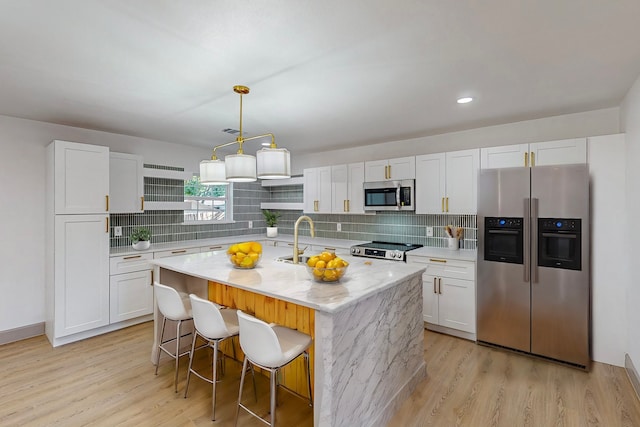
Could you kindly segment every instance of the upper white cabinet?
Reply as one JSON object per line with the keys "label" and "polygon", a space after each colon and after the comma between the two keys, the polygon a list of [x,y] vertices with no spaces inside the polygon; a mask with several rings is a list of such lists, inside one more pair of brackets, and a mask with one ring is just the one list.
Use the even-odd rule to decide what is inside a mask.
{"label": "upper white cabinet", "polygon": [[402,157],[404,158],[399,158],[365,162],[365,182],[371,182],[392,180],[415,179],[416,177],[416,170],[415,157]]}
{"label": "upper white cabinet", "polygon": [[364,193],[363,186],[365,173],[364,166],[364,162],[352,163],[352,164],[332,166],[331,171],[332,209],[332,213],[364,213]]}
{"label": "upper white cabinet", "polygon": [[480,154],[478,149],[473,149],[452,152],[423,155],[415,157],[416,183],[416,214],[439,214],[443,213],[466,214],[475,214],[477,210],[477,173],[480,162]]}
{"label": "upper white cabinet", "polygon": [[144,211],[144,190],[143,157],[136,155],[111,152],[109,165],[110,171],[109,177],[110,201],[110,213],[140,213]]}
{"label": "upper white cabinet", "polygon": [[484,169],[493,168],[516,167],[533,167],[537,166],[566,164],[587,163],[587,138],[576,138],[571,139],[535,143],[483,148],[481,150],[481,167]]}
{"label": "upper white cabinet", "polygon": [[54,159],[50,178],[54,180],[54,214],[92,214],[109,212],[109,148],[107,147],[63,141],[53,141],[48,149],[53,151],[52,155]]}
{"label": "upper white cabinet", "polygon": [[304,179],[303,200],[305,213],[331,213],[332,194],[331,175],[331,166],[310,168],[303,170]]}

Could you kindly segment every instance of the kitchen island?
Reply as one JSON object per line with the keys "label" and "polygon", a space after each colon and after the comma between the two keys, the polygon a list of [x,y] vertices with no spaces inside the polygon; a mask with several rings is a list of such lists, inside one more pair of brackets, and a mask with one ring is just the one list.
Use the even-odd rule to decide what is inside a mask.
{"label": "kitchen island", "polygon": [[[311,309],[314,341],[314,426],[384,425],[425,376],[426,370],[423,353],[422,288],[422,267],[398,262],[374,260],[345,256],[350,265],[346,275],[336,284],[317,283],[312,281],[304,266],[278,261],[279,257],[291,255],[290,249],[265,246],[260,264],[252,270],[240,270],[232,268],[226,254],[220,251],[153,260],[157,281],[179,290],[215,300],[209,289],[221,285]],[[157,309],[154,316],[157,342],[162,319]]]}

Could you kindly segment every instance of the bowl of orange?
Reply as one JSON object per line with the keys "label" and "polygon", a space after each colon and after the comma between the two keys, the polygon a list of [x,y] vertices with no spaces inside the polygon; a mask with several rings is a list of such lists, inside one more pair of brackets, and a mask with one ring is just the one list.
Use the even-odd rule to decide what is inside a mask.
{"label": "bowl of orange", "polygon": [[338,282],[345,274],[349,265],[349,263],[338,256],[334,253],[330,252],[323,252],[319,254],[311,256],[308,260],[306,266],[308,272],[312,279],[317,282],[324,283]]}
{"label": "bowl of orange", "polygon": [[240,269],[251,269],[256,267],[260,260],[262,255],[262,245],[258,242],[250,241],[248,242],[244,242],[232,244],[227,251],[227,255],[233,267]]}

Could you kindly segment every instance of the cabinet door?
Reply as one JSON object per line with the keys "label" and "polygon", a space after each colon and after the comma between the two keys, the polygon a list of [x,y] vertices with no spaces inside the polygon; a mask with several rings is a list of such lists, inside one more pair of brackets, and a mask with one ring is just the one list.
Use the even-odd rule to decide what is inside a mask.
{"label": "cabinet door", "polygon": [[515,145],[482,148],[480,152],[481,158],[480,167],[483,169],[512,167],[524,167],[528,166],[528,154],[529,148],[528,144],[519,144]]}
{"label": "cabinet door", "polygon": [[433,324],[439,324],[438,317],[439,319],[438,294],[438,278],[435,276],[423,273],[423,321]]}
{"label": "cabinet door", "polygon": [[347,207],[349,213],[364,213],[364,192],[363,185],[365,177],[365,173],[364,162],[360,162],[356,163],[348,164],[348,176],[347,180],[348,186],[348,200]]}
{"label": "cabinet door", "polygon": [[446,191],[445,210],[447,213],[460,214],[475,214],[477,211],[477,175],[479,167],[479,149],[466,150],[446,153]]}
{"label": "cabinet door", "polygon": [[416,209],[416,214],[439,214],[444,212],[445,205],[446,187],[445,181],[446,177],[445,165],[446,159],[445,153],[438,153],[436,154],[423,155],[415,157],[416,171],[416,183],[415,187]]}
{"label": "cabinet door", "polygon": [[110,323],[115,323],[153,313],[153,289],[151,281],[151,271],[145,270],[136,272],[115,275],[110,277]]}
{"label": "cabinet door", "polygon": [[389,179],[393,180],[414,179],[416,178],[416,172],[415,157],[411,156],[412,157],[407,157],[391,159],[388,161],[389,165]]}
{"label": "cabinet door", "polygon": [[303,186],[303,209],[305,213],[314,213],[316,208],[317,201],[319,197],[318,192],[318,172],[317,168],[308,168],[303,170],[304,185]]}
{"label": "cabinet door", "polygon": [[54,141],[54,201],[56,214],[92,214],[108,212],[109,196],[109,151],[108,147],[62,141]]}
{"label": "cabinet door", "polygon": [[331,185],[331,166],[323,167],[304,169],[304,188],[303,201],[305,213],[331,213],[332,194]]}
{"label": "cabinet door", "polygon": [[530,150],[533,163],[531,166],[536,166],[583,163],[587,163],[587,157],[586,138],[577,138],[573,139],[535,143],[530,144]]}
{"label": "cabinet door", "polygon": [[476,334],[475,316],[476,318],[475,305],[475,290],[474,281],[470,281],[443,277],[438,279],[440,283],[439,306],[439,325]]}
{"label": "cabinet door", "polygon": [[369,182],[384,181],[387,179],[387,172],[388,160],[384,159],[386,160],[370,161],[365,162],[365,182]]}
{"label": "cabinet door", "polygon": [[143,160],[141,156],[110,152],[109,175],[110,209],[110,213],[138,213],[143,212],[144,198]]}
{"label": "cabinet door", "polygon": [[54,223],[55,242],[54,265],[54,318],[55,324],[54,333],[57,338],[107,325],[109,324],[109,241],[108,216],[103,215],[56,215]]}
{"label": "cabinet door", "polygon": [[347,203],[349,191],[348,190],[348,165],[337,165],[331,167],[331,182],[332,196],[331,211],[334,213],[340,213],[347,212]]}

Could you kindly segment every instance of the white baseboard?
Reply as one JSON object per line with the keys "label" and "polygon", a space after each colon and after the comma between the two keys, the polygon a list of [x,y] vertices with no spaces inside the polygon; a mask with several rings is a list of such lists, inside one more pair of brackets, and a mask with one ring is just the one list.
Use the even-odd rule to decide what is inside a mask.
{"label": "white baseboard", "polygon": [[638,397],[640,400],[640,377],[637,370],[635,368],[631,359],[628,354],[625,354],[625,367],[627,374]]}
{"label": "white baseboard", "polygon": [[4,331],[0,331],[0,345],[6,344],[41,335],[45,334],[45,323],[43,322],[38,323],[21,327]]}

